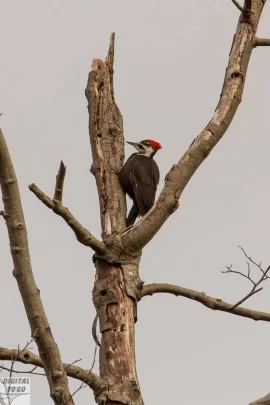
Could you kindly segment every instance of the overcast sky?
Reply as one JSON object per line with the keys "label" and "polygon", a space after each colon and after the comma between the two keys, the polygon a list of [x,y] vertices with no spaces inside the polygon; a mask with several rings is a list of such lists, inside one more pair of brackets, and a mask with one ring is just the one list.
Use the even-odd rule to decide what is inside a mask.
{"label": "overcast sky", "polygon": [[[218,102],[228,57],[239,14],[230,0],[167,0],[130,1],[56,0],[1,0],[0,27],[1,58],[0,75],[0,123],[8,144],[18,177],[27,225],[34,273],[56,342],[61,350],[63,361],[68,363],[83,358],[79,365],[88,369],[93,361],[94,343],[90,332],[95,312],[92,302],[92,290],[95,271],[90,250],[79,244],[64,222],[41,204],[27,188],[33,181],[52,197],[59,162],[62,158],[67,168],[64,202],[83,225],[100,237],[99,211],[95,182],[90,172],[91,156],[89,141],[87,104],[84,92],[92,59],[106,57],[110,32],[116,32],[115,83],[116,100],[123,114],[126,140],[134,141],[150,138],[160,141],[164,148],[156,155],[162,181],[168,171],[209,121]],[[270,176],[269,159],[270,153],[269,92],[270,48],[257,48],[252,54],[242,103],[227,133],[189,183],[181,198],[179,210],[169,219],[159,233],[145,249],[141,266],[141,277],[146,283],[167,282],[198,290],[234,303],[247,294],[251,286],[244,278],[220,273],[226,266],[233,264],[238,271],[246,271],[246,262],[237,245],[243,246],[251,257],[267,266],[270,262]],[[139,305],[139,321],[136,327],[137,361],[138,373],[145,404],[224,405],[230,404],[245,405],[270,391],[269,376],[269,349],[270,325],[210,310],[195,302],[179,297],[159,295],[145,298]],[[0,346],[11,348],[23,347],[30,338],[29,327],[13,274],[5,223],[1,221],[0,229],[1,235],[1,331]],[[32,404],[51,405],[47,382],[43,377],[32,377]],[[270,311],[270,281],[262,291],[247,302],[245,306],[263,311]],[[270,37],[270,9],[267,3],[259,29],[260,37]],[[95,404],[92,394],[87,388],[75,395],[76,405]],[[71,391],[75,390],[79,383],[71,381]],[[130,145],[126,147],[127,156],[133,151]]]}

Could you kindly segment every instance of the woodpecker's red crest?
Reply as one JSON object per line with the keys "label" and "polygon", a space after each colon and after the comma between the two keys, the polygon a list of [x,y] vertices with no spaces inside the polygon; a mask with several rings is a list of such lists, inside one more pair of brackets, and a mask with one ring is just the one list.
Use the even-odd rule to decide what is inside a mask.
{"label": "woodpecker's red crest", "polygon": [[160,143],[156,141],[149,139],[146,140],[141,142],[147,142],[151,144],[151,146],[152,144],[154,148],[158,150],[162,149],[162,147]]}

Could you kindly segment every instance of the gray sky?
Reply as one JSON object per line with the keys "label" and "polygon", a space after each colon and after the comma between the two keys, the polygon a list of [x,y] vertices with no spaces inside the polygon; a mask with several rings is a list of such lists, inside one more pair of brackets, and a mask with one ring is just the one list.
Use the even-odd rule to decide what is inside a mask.
{"label": "gray sky", "polygon": [[[87,104],[84,93],[92,58],[106,56],[110,32],[116,31],[115,91],[117,102],[123,114],[126,140],[138,141],[150,137],[162,143],[163,149],[157,156],[162,179],[210,119],[218,102],[230,48],[239,13],[230,0],[181,0],[134,2],[115,1],[111,2],[56,0],[38,1],[2,0],[0,19],[1,62],[0,71],[0,124],[4,132],[18,176],[27,224],[34,273],[53,332],[65,363],[84,358],[79,364],[86,368],[91,366],[94,350],[91,328],[95,313],[92,301],[94,270],[91,251],[79,244],[64,222],[41,204],[27,188],[32,181],[52,196],[56,172],[61,158],[67,166],[67,172],[64,202],[78,219],[96,235],[100,235],[99,212],[94,178],[89,172],[91,157],[89,142]],[[245,271],[246,261],[237,246],[241,244],[254,259],[269,265],[270,185],[269,156],[270,152],[269,91],[270,48],[254,49],[249,68],[243,101],[228,132],[192,179],[181,198],[179,210],[172,216],[144,252],[141,268],[141,276],[145,282],[168,282],[199,290],[235,304],[251,288],[247,281],[237,276],[220,274],[226,265],[234,264],[236,269]],[[139,305],[139,321],[136,328],[137,362],[140,383],[146,404],[182,403],[186,405],[234,404],[244,405],[270,391],[269,378],[269,325],[210,310],[195,302],[166,295],[145,298]],[[12,264],[5,225],[1,220],[1,346],[15,348],[29,340],[29,328],[15,280],[12,276]],[[46,380],[41,377],[32,377],[32,403],[42,405],[51,404]],[[261,292],[247,302],[246,307],[270,312],[269,282]],[[260,26],[258,35],[269,38],[270,8],[267,3]],[[95,403],[91,392],[85,389],[76,395],[76,404]],[[71,382],[71,390],[80,384]],[[127,156],[133,151],[127,146]]]}

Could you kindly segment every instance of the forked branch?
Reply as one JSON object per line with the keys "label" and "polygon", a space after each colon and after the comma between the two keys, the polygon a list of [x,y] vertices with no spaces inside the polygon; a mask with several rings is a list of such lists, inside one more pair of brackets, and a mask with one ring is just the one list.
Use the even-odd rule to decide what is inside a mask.
{"label": "forked branch", "polygon": [[[240,300],[235,304],[233,305],[231,309],[233,310],[255,294],[259,292],[264,288],[262,287],[258,288],[260,284],[261,284],[265,281],[270,278],[268,274],[270,269],[270,266],[268,266],[265,271],[261,266],[261,263],[257,263],[250,257],[247,254],[243,248],[239,246],[239,247],[242,251],[247,259],[248,259],[247,265],[248,271],[247,269],[247,274],[244,273],[239,271],[233,270],[232,265],[230,266],[226,266],[227,270],[226,271],[222,271],[222,273],[231,273],[239,275],[245,278],[251,282],[253,286],[249,293]],[[255,282],[251,276],[251,269],[250,264],[254,265],[259,269],[262,274],[260,278],[256,281]]]}
{"label": "forked branch", "polygon": [[247,318],[257,321],[261,320],[262,321],[270,322],[270,313],[261,312],[245,308],[239,307],[233,309],[232,305],[220,299],[211,297],[202,292],[200,292],[175,285],[165,284],[151,284],[143,286],[143,296],[152,295],[158,293],[167,293],[172,294],[176,296],[182,296],[192,300],[194,300],[213,310],[231,313],[232,314]]}
{"label": "forked branch", "polygon": [[182,157],[177,164],[174,165],[166,177],[165,185],[154,207],[134,226],[129,230],[124,232],[122,236],[124,245],[136,250],[142,249],[155,235],[169,217],[178,207],[178,202],[184,189],[196,171],[221,139],[228,128],[234,116],[241,101],[249,62],[254,45],[254,40],[263,8],[266,1],[264,0],[250,1],[246,0],[244,8],[250,16],[249,21],[240,18],[233,41],[220,99],[213,116],[211,120],[206,127],[198,136]]}
{"label": "forked branch", "polygon": [[[32,270],[28,242],[27,233],[17,180],[11,159],[2,131],[0,129],[0,181],[5,213],[5,217],[10,243],[10,247],[14,268],[13,274],[16,279],[24,305],[31,329],[32,336],[36,342],[44,367],[50,388],[52,399],[56,405],[66,400],[66,405],[74,405],[69,389],[67,376],[63,366],[59,349],[54,340],[49,323],[46,316],[40,296],[40,292],[36,284]],[[17,351],[14,355],[19,355]]]}
{"label": "forked branch", "polygon": [[[44,369],[44,365],[40,357],[32,352],[28,350],[24,349],[19,352],[15,349],[9,349],[0,347],[0,360],[5,361],[16,361],[22,363],[31,365]],[[101,387],[102,383],[101,378],[91,371],[84,369],[73,364],[69,364],[63,363],[64,370],[68,376],[78,380],[88,385],[93,391],[97,391]],[[26,373],[26,371],[23,372]]]}
{"label": "forked branch", "polygon": [[63,206],[62,201],[64,181],[66,170],[66,168],[61,160],[58,174],[56,177],[56,183],[55,187],[54,200],[51,199],[42,191],[34,184],[29,185],[29,189],[33,192],[40,201],[55,213],[64,219],[64,220],[73,231],[75,234],[78,241],[86,246],[90,247],[96,252],[105,253],[106,249],[104,244],[93,236],[87,229],[82,226],[72,214],[69,209]]}

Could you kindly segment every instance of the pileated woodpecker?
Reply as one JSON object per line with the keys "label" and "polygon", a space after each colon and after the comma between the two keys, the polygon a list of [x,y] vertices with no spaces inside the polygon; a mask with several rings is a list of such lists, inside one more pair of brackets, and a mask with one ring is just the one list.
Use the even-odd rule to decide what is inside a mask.
{"label": "pileated woodpecker", "polygon": [[124,165],[119,174],[119,181],[124,191],[133,201],[133,205],[129,213],[127,220],[127,227],[133,225],[137,217],[144,216],[151,208],[154,204],[157,186],[159,182],[160,175],[158,166],[153,158],[157,151],[163,147],[158,142],[148,139],[137,143],[133,142],[126,142],[135,147],[138,152],[131,155]]}

